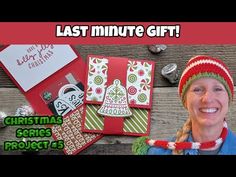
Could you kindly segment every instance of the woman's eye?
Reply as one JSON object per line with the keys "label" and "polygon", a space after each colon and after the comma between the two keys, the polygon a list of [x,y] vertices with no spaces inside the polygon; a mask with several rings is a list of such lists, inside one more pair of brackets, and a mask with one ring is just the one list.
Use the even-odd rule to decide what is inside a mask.
{"label": "woman's eye", "polygon": [[195,88],[194,87],[193,92],[201,92],[203,90],[200,88]]}
{"label": "woman's eye", "polygon": [[223,89],[219,87],[213,89],[216,91],[223,91]]}

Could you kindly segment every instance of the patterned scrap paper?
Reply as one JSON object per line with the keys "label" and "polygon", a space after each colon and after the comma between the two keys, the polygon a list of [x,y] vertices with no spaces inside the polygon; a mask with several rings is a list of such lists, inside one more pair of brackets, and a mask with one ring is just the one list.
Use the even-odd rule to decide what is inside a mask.
{"label": "patterned scrap paper", "polygon": [[[128,92],[129,102],[138,105],[149,105],[150,99],[150,95],[152,90],[151,87],[152,81],[153,63],[146,61],[132,60],[128,60],[126,78],[126,87]],[[109,76],[107,75],[108,69],[108,59],[106,58],[102,58],[90,57],[89,63],[87,87],[87,91],[86,100],[89,101],[96,101],[100,102],[103,101],[104,96],[106,88],[107,88],[107,79]]]}
{"label": "patterned scrap paper", "polygon": [[52,131],[53,137],[56,140],[63,140],[64,142],[64,153],[68,155],[73,155],[77,154],[95,142],[99,140],[102,136],[101,134],[89,133],[83,133],[81,130],[81,126],[82,116],[84,109],[83,105],[76,110],[72,113],[67,115],[68,116],[63,117],[63,124],[61,125],[54,125],[51,127]]}
{"label": "patterned scrap paper", "polygon": [[[131,108],[131,110],[133,113],[133,115],[129,118],[124,119],[123,134],[126,135],[147,135],[149,134],[150,124],[150,110],[144,109],[135,108]],[[104,128],[104,117],[97,114],[97,110],[98,110],[100,106],[91,104],[88,104],[86,107],[85,120],[84,125],[84,129],[86,130],[90,130],[87,132],[102,132]]]}

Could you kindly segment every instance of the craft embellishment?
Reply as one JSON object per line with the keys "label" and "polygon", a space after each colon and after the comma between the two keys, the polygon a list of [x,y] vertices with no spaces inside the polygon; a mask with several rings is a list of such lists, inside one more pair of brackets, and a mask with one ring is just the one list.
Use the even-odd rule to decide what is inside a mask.
{"label": "craft embellishment", "polygon": [[98,111],[98,113],[104,116],[117,117],[128,117],[132,115],[132,113],[129,108],[128,103],[127,94],[126,90],[121,84],[120,80],[116,79],[115,79],[112,85],[107,88],[103,103],[101,107]]}
{"label": "craft embellishment", "polygon": [[79,81],[78,76],[76,80],[76,76],[71,73],[69,73],[57,80],[46,88],[41,94],[41,97],[43,100],[48,106],[54,115],[61,115],[63,116],[74,110],[78,107],[83,104],[84,92],[84,88],[83,83]]}
{"label": "craft embellishment", "polygon": [[58,114],[63,116],[65,115],[72,110],[73,110],[77,109],[75,108],[83,104],[83,100],[84,92],[76,86],[73,84],[66,84],[59,90],[58,95],[58,99],[56,99],[53,103],[56,110]]}

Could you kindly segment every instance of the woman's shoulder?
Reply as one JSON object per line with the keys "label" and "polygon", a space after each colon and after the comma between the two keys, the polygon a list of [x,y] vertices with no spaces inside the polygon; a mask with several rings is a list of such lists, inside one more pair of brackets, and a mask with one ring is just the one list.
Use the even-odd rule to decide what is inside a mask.
{"label": "woman's shoulder", "polygon": [[219,154],[226,155],[236,155],[236,135],[229,129],[228,128],[228,133],[225,141],[221,149]]}
{"label": "woman's shoulder", "polygon": [[161,147],[150,147],[148,150],[147,155],[171,155],[172,154],[172,150],[160,148]]}
{"label": "woman's shoulder", "polygon": [[[228,132],[229,133],[227,137],[228,138],[232,140],[236,140],[236,135],[233,131],[229,129]],[[232,141],[235,143],[236,143],[236,141]]]}
{"label": "woman's shoulder", "polygon": [[235,144],[236,144],[236,135],[233,131],[229,129],[228,132],[227,139],[231,142]]}

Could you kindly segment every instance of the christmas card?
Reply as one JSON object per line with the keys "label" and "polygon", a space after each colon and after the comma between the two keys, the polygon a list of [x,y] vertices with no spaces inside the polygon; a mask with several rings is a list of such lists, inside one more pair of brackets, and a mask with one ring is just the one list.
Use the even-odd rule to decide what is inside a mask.
{"label": "christmas card", "polygon": [[[60,139],[64,140],[65,146],[64,152],[67,154],[76,154],[102,137],[100,134],[88,133],[84,134],[81,130],[81,122],[82,124],[81,115],[84,108],[84,94],[85,72],[86,65],[76,50],[69,45],[39,45],[37,44],[33,45],[9,45],[0,52],[0,57],[1,65],[4,70],[18,87],[37,114],[42,116],[59,115],[63,116],[63,125],[54,126],[48,125],[52,128],[53,138],[56,139]],[[88,137],[85,139],[82,142],[81,137]],[[75,142],[73,147],[70,142]]]}
{"label": "christmas card", "polygon": [[112,57],[89,55],[87,59],[87,63],[85,87],[85,109],[82,122],[82,131],[87,132],[92,132],[117,135],[128,135],[139,136],[148,135],[150,131],[150,115],[152,104],[152,98],[154,74],[154,69],[155,63],[151,61],[125,58],[121,57]]}

